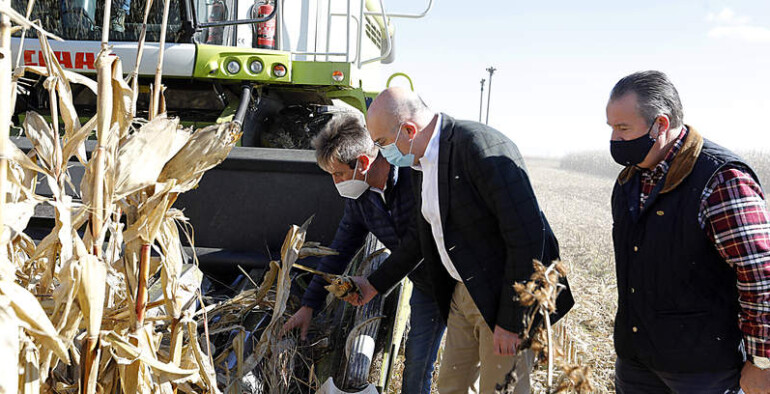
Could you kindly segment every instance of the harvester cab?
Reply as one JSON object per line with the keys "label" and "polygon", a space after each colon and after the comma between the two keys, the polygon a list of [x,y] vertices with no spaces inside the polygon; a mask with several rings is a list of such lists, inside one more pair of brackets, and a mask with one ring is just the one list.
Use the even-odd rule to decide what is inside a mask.
{"label": "harvester cab", "polygon": [[[243,136],[225,161],[205,175],[198,188],[180,196],[176,203],[194,227],[195,249],[202,271],[222,283],[231,283],[238,266],[257,271],[270,267],[270,257],[279,255],[288,226],[315,215],[306,238],[329,246],[335,234],[344,205],[329,176],[317,167],[310,143],[333,111],[357,111],[365,115],[369,101],[382,89],[381,65],[395,61],[395,20],[422,18],[430,11],[434,0],[426,0],[425,11],[415,14],[394,13],[387,10],[383,0],[112,0],[109,37],[112,52],[121,59],[124,71],[138,80],[137,118],[147,118],[151,100],[150,89],[160,55],[161,28],[167,25],[163,59],[164,107],[169,116],[179,117],[184,125],[198,127],[230,121],[241,122]],[[333,377],[346,391],[362,390],[370,380],[381,390],[386,388],[408,312],[408,286],[367,308],[350,308],[340,304],[327,310],[333,317],[324,324],[322,338],[312,348],[327,355],[314,371],[319,378]],[[54,56],[63,69],[95,77],[95,61],[101,49],[104,0],[35,0],[30,19],[39,21],[43,28],[65,40],[49,42]],[[28,109],[47,114],[51,108],[42,77],[29,73],[18,80],[14,124],[21,124]],[[15,33],[12,39],[14,65],[41,68],[53,59],[42,50],[33,30]],[[83,124],[96,113],[96,98],[92,90],[73,84],[72,99]],[[54,226],[53,212],[37,211],[29,226],[50,230]],[[366,258],[381,247],[371,235],[357,261],[370,263],[383,260]],[[83,166],[72,161],[73,183],[79,184]],[[27,7],[27,0],[13,0],[13,8],[23,14]],[[38,193],[45,194],[46,182],[39,182]],[[138,43],[143,35],[145,42],[141,57]],[[165,2],[169,2],[167,21],[163,20]],[[30,149],[22,140],[14,141],[23,148]],[[357,338],[346,339],[353,330]],[[372,267],[360,267],[359,274]]]}

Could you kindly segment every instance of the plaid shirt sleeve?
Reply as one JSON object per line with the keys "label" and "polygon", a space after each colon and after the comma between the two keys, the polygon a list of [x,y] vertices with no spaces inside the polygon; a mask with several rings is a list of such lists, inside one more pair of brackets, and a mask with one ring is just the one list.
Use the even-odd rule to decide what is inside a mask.
{"label": "plaid shirt sleeve", "polygon": [[770,216],[761,186],[743,169],[729,165],[714,176],[702,196],[699,218],[700,223],[718,251],[728,264],[736,270],[740,308],[739,325],[743,333],[747,354],[756,356],[770,357]]}

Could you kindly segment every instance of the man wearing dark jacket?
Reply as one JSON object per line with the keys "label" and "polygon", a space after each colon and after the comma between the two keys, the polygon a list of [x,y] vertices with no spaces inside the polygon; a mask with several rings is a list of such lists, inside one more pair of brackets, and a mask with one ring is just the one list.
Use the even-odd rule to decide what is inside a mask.
{"label": "man wearing dark jacket", "polygon": [[[343,112],[334,114],[313,142],[319,166],[330,174],[341,196],[346,198],[344,213],[331,246],[339,255],[325,257],[319,262],[318,270],[341,275],[355,254],[363,246],[367,234],[371,232],[391,251],[398,248],[412,220],[415,203],[411,180],[412,169],[392,167],[378,152],[365,128],[361,114]],[[430,394],[433,367],[445,328],[436,303],[432,296],[424,270],[416,270],[409,276],[413,283],[411,301],[410,329],[405,348],[405,364],[402,382],[402,393]],[[305,339],[313,312],[322,309],[327,293],[323,286],[327,283],[320,277],[315,275],[302,300],[302,307],[284,324],[284,330],[300,327],[301,338]],[[422,256],[413,256],[418,262]]]}
{"label": "man wearing dark jacket", "polygon": [[657,71],[644,71],[624,77],[613,88],[607,108],[607,123],[612,127],[611,154],[616,161],[626,167],[619,175],[612,196],[613,230],[619,297],[614,336],[617,355],[615,384],[618,393],[737,393],[740,386],[747,394],[770,393],[770,220],[763,193],[754,172],[740,157],[701,136],[695,129],[683,123],[682,105],[677,91],[665,74]]}
{"label": "man wearing dark jacket", "polygon": [[[415,267],[416,257],[421,255],[434,283],[434,294],[447,321],[447,338],[439,375],[439,393],[493,392],[516,362],[518,381],[515,393],[529,393],[530,352],[525,350],[515,362],[515,354],[525,327],[524,310],[515,300],[514,283],[528,280],[533,270],[533,258],[548,263],[558,258],[558,244],[538,205],[522,159],[514,143],[496,130],[475,122],[456,120],[447,115],[432,112],[415,93],[393,87],[381,93],[369,107],[367,125],[374,141],[391,164],[416,168],[418,197],[415,230],[378,270],[365,279],[356,278],[362,293],[361,299],[349,299],[354,305],[368,302],[375,294],[387,292]],[[573,304],[568,289],[559,298],[558,313],[566,313]]]}

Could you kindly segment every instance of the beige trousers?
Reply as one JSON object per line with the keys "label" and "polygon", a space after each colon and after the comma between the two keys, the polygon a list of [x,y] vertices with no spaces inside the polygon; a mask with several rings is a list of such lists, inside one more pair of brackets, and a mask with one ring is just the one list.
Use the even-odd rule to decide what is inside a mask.
{"label": "beige trousers", "polygon": [[499,356],[494,354],[493,343],[493,333],[484,320],[464,284],[458,282],[453,293],[450,312],[447,325],[445,349],[442,357],[438,379],[438,391],[442,394],[465,393],[495,393],[496,384],[502,384],[515,363],[518,379],[514,392],[518,394],[530,394],[529,374],[532,368],[533,357],[530,349],[513,356]]}

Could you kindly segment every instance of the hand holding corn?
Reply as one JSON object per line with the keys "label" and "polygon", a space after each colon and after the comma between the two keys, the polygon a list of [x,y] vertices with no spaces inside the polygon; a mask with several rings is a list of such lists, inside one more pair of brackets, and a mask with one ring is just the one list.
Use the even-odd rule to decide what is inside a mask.
{"label": "hand holding corn", "polygon": [[343,298],[343,300],[353,305],[360,306],[364,305],[373,299],[378,293],[378,292],[370,283],[365,277],[355,276],[350,278],[355,284],[358,289],[357,293],[348,295],[347,297]]}

